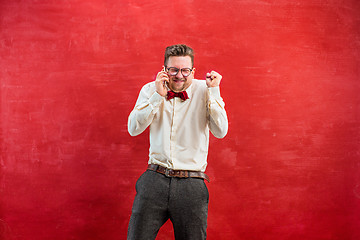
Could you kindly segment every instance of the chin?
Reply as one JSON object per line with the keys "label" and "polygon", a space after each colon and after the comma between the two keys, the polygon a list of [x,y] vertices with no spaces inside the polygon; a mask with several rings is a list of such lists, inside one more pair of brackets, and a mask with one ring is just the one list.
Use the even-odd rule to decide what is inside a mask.
{"label": "chin", "polygon": [[176,92],[180,92],[186,90],[188,86],[189,87],[191,83],[191,82],[188,81],[190,80],[183,80],[181,85],[180,87],[177,83],[176,85],[176,81],[175,81],[169,86],[172,91]]}
{"label": "chin", "polygon": [[184,88],[180,88],[182,89],[172,89],[173,92],[180,92],[184,90]]}
{"label": "chin", "polygon": [[185,89],[185,85],[184,85],[180,87],[177,87],[171,86],[171,90],[175,92],[180,92],[184,90]]}

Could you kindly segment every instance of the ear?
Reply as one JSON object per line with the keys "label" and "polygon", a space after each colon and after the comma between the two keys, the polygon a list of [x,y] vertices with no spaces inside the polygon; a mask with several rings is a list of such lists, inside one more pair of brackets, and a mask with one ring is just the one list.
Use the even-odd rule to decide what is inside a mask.
{"label": "ear", "polygon": [[195,73],[195,71],[196,69],[194,67],[192,71],[193,77]]}

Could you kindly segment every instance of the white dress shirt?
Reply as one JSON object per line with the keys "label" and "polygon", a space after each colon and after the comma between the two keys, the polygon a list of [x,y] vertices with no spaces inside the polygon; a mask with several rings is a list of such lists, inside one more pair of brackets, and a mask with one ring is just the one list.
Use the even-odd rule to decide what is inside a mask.
{"label": "white dress shirt", "polygon": [[131,136],[135,136],[141,133],[150,125],[150,135],[149,164],[157,164],[175,170],[182,170],[205,171],[207,164],[207,160],[209,141],[209,129],[215,137],[222,138],[227,134],[228,128],[228,121],[223,100],[220,95],[220,91],[219,87],[208,88],[205,80],[199,80],[193,79],[191,85],[185,90],[190,98],[184,101],[177,97],[168,100],[156,92],[154,81],[144,85],[141,90],[135,106],[128,119],[128,130]]}

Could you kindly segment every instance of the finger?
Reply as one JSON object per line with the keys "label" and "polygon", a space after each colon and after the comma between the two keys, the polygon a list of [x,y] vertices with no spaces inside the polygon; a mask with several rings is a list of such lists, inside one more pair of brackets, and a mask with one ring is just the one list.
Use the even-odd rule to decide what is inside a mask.
{"label": "finger", "polygon": [[161,82],[166,83],[164,82],[169,82],[169,79],[167,75],[163,76],[160,78],[160,80]]}
{"label": "finger", "polygon": [[163,76],[168,78],[169,76],[167,72],[165,71],[163,71],[162,74]]}
{"label": "finger", "polygon": [[167,73],[163,73],[162,76],[164,78],[167,80],[169,80],[169,77]]}
{"label": "finger", "polygon": [[164,78],[168,78],[167,74],[164,72],[159,72],[157,77],[160,79]]}
{"label": "finger", "polygon": [[212,71],[212,78],[215,79],[221,79],[222,77],[220,74],[214,71]]}
{"label": "finger", "polygon": [[158,78],[162,77],[163,73],[164,72],[158,72],[157,77]]}
{"label": "finger", "polygon": [[208,78],[208,79],[213,80],[217,77],[213,75],[210,75]]}

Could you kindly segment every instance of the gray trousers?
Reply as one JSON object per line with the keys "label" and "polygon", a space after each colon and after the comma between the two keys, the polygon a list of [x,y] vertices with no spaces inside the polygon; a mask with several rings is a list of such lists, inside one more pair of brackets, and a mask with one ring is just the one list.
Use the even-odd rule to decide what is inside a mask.
{"label": "gray trousers", "polygon": [[140,177],[136,183],[136,194],[132,209],[132,213],[128,228],[127,240],[154,240],[161,226],[170,218],[173,225],[176,240],[202,240],[206,239],[207,218],[208,210],[209,195],[207,187],[203,179],[195,178],[185,178],[167,177],[164,175],[147,169]]}

